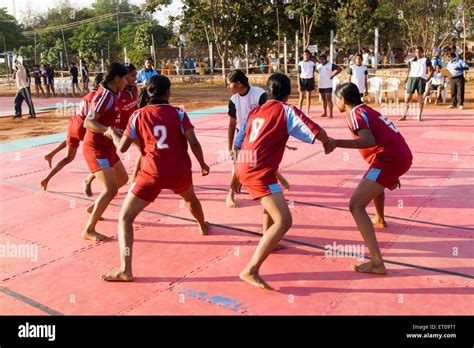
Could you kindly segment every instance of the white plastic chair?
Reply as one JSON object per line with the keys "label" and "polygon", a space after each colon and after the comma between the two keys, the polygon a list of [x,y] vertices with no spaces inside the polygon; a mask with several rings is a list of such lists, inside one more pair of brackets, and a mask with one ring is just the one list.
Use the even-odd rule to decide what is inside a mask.
{"label": "white plastic chair", "polygon": [[385,102],[389,101],[387,96],[389,92],[394,94],[394,99],[397,104],[399,103],[398,90],[400,82],[400,80],[396,78],[389,78],[384,81],[381,91],[380,96],[380,103],[381,101],[382,95],[385,94]]}
{"label": "white plastic chair", "polygon": [[70,90],[72,94],[72,80],[68,79],[66,80],[64,80],[64,91],[66,97],[67,95],[68,97],[69,93]]}
{"label": "white plastic chair", "polygon": [[368,93],[369,103],[370,101],[370,93],[374,93],[375,100],[378,104],[382,101],[380,99],[382,86],[383,84],[383,79],[379,77],[373,77],[368,79]]}
{"label": "white plastic chair", "polygon": [[59,94],[63,90],[64,84],[63,80],[61,79],[55,79],[54,82],[54,87],[56,94]]}

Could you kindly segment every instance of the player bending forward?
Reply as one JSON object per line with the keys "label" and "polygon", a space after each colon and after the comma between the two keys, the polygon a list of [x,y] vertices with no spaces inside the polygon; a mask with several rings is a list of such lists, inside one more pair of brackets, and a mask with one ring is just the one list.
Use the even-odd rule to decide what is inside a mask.
{"label": "player bending forward", "polygon": [[[345,83],[336,88],[337,106],[340,111],[349,113],[346,120],[354,140],[337,140],[330,138],[326,149],[331,151],[338,147],[359,149],[362,156],[370,165],[369,169],[365,174],[352,196],[350,201],[349,208],[360,232],[370,253],[371,261],[355,266],[355,271],[385,275],[386,271],[376,237],[374,227],[387,227],[384,217],[385,188],[392,190],[400,186],[399,178],[412,166],[412,154],[405,140],[393,123],[375,110],[362,103],[358,87],[352,83]],[[376,210],[376,217],[371,221],[366,211],[366,207],[373,199]]]}
{"label": "player bending forward", "polygon": [[132,143],[136,143],[140,148],[143,158],[138,173],[124,202],[120,212],[118,229],[120,253],[120,268],[103,274],[101,278],[106,281],[132,281],[133,222],[140,212],[157,198],[162,189],[169,189],[182,197],[188,206],[191,213],[197,221],[201,235],[207,234],[208,227],[205,221],[201,204],[194,192],[191,168],[191,160],[187,151],[188,142],[196,158],[200,162],[202,176],[208,175],[210,169],[204,160],[201,146],[195,135],[193,127],[187,115],[184,111],[169,104],[171,82],[166,76],[156,75],[151,78],[148,87],[148,92],[151,97],[147,106],[136,111],[132,116],[122,138],[119,131],[113,128],[109,128],[105,135],[111,138],[119,151],[123,153],[128,150]]}

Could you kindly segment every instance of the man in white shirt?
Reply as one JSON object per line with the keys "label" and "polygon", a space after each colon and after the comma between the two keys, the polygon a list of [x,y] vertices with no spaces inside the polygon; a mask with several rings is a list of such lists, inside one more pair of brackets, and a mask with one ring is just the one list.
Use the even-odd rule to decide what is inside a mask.
{"label": "man in white shirt", "polygon": [[358,87],[361,98],[367,95],[368,87],[367,89],[368,72],[367,67],[362,64],[362,59],[363,59],[361,54],[356,54],[355,59],[355,63],[350,67],[348,72],[349,76],[349,82],[353,83]]}
{"label": "man in white shirt", "polygon": [[303,60],[298,63],[298,74],[297,78],[299,95],[299,109],[302,109],[302,105],[306,93],[306,107],[307,111],[306,116],[310,114],[311,99],[311,95],[315,88],[315,82],[314,75],[316,66],[314,62],[310,58],[311,55],[309,50],[305,50],[303,56]]}
{"label": "man in white shirt", "polygon": [[415,49],[415,57],[408,62],[408,67],[409,69],[408,74],[405,80],[406,86],[406,98],[403,116],[398,121],[405,121],[414,93],[417,92],[418,96],[419,111],[418,112],[418,121],[421,121],[421,119],[424,103],[424,95],[426,87],[426,83],[432,76],[434,71],[430,60],[424,56],[423,47],[419,46]]}
{"label": "man in white shirt", "polygon": [[369,52],[366,48],[365,51],[362,56],[363,58],[363,65],[368,66],[370,63],[369,57],[370,58]]}
{"label": "man in white shirt", "polygon": [[32,100],[31,95],[29,84],[29,78],[25,68],[20,61],[15,62],[16,66],[16,70],[13,74],[13,80],[15,78],[18,89],[17,93],[14,100],[15,110],[15,116],[12,118],[22,118],[22,104],[25,100],[29,108],[29,118],[35,118],[36,116],[35,111]]}
{"label": "man in white shirt", "polygon": [[242,65],[242,59],[241,61],[240,57],[236,57],[233,61],[234,68],[236,69],[240,69]]}

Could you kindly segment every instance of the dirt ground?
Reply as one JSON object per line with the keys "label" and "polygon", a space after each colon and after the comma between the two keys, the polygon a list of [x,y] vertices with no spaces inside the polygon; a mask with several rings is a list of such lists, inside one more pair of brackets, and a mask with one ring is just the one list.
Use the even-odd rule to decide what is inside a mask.
{"label": "dirt ground", "polygon": [[[25,117],[19,120],[13,119],[10,117],[0,117],[0,142],[4,142],[29,137],[65,132],[67,127],[67,123],[70,116],[70,112],[60,112],[53,110],[39,113],[37,118],[32,120]],[[196,83],[192,84],[180,83],[174,83],[172,89],[171,104],[183,107],[188,111],[207,108],[227,104],[231,94],[223,84],[221,86],[214,83],[211,87],[208,83]],[[465,100],[464,105],[465,109],[474,109],[474,81],[468,81],[466,85]],[[13,85],[11,88],[5,87],[0,87],[0,97],[12,97],[12,102],[17,89]],[[431,104],[424,106],[427,108],[446,108],[450,101],[450,94],[448,90],[447,104],[435,106]],[[289,103],[297,104],[298,100],[297,89],[293,87],[293,93]],[[312,101],[313,105],[319,105],[318,96],[313,96]],[[401,101],[404,95],[403,89],[400,89],[399,94]]]}

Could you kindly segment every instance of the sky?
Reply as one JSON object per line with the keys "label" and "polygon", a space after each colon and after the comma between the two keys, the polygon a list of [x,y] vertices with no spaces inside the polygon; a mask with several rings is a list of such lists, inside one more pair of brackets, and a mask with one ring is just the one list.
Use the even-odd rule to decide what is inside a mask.
{"label": "sky", "polygon": [[[30,8],[35,10],[33,12],[43,13],[47,11],[48,8],[53,8],[58,1],[59,0],[2,0],[1,7],[4,7],[6,2],[7,10],[9,14],[14,15],[14,9],[16,9],[16,19],[21,22],[21,20],[25,12],[25,9]],[[168,15],[175,15],[179,14],[182,5],[180,0],[173,0],[173,4],[159,12],[155,13],[154,17],[163,25],[168,24]],[[71,4],[79,8],[84,7],[91,6],[94,0],[70,0]],[[146,0],[129,0],[130,3],[137,5],[143,4]]]}

